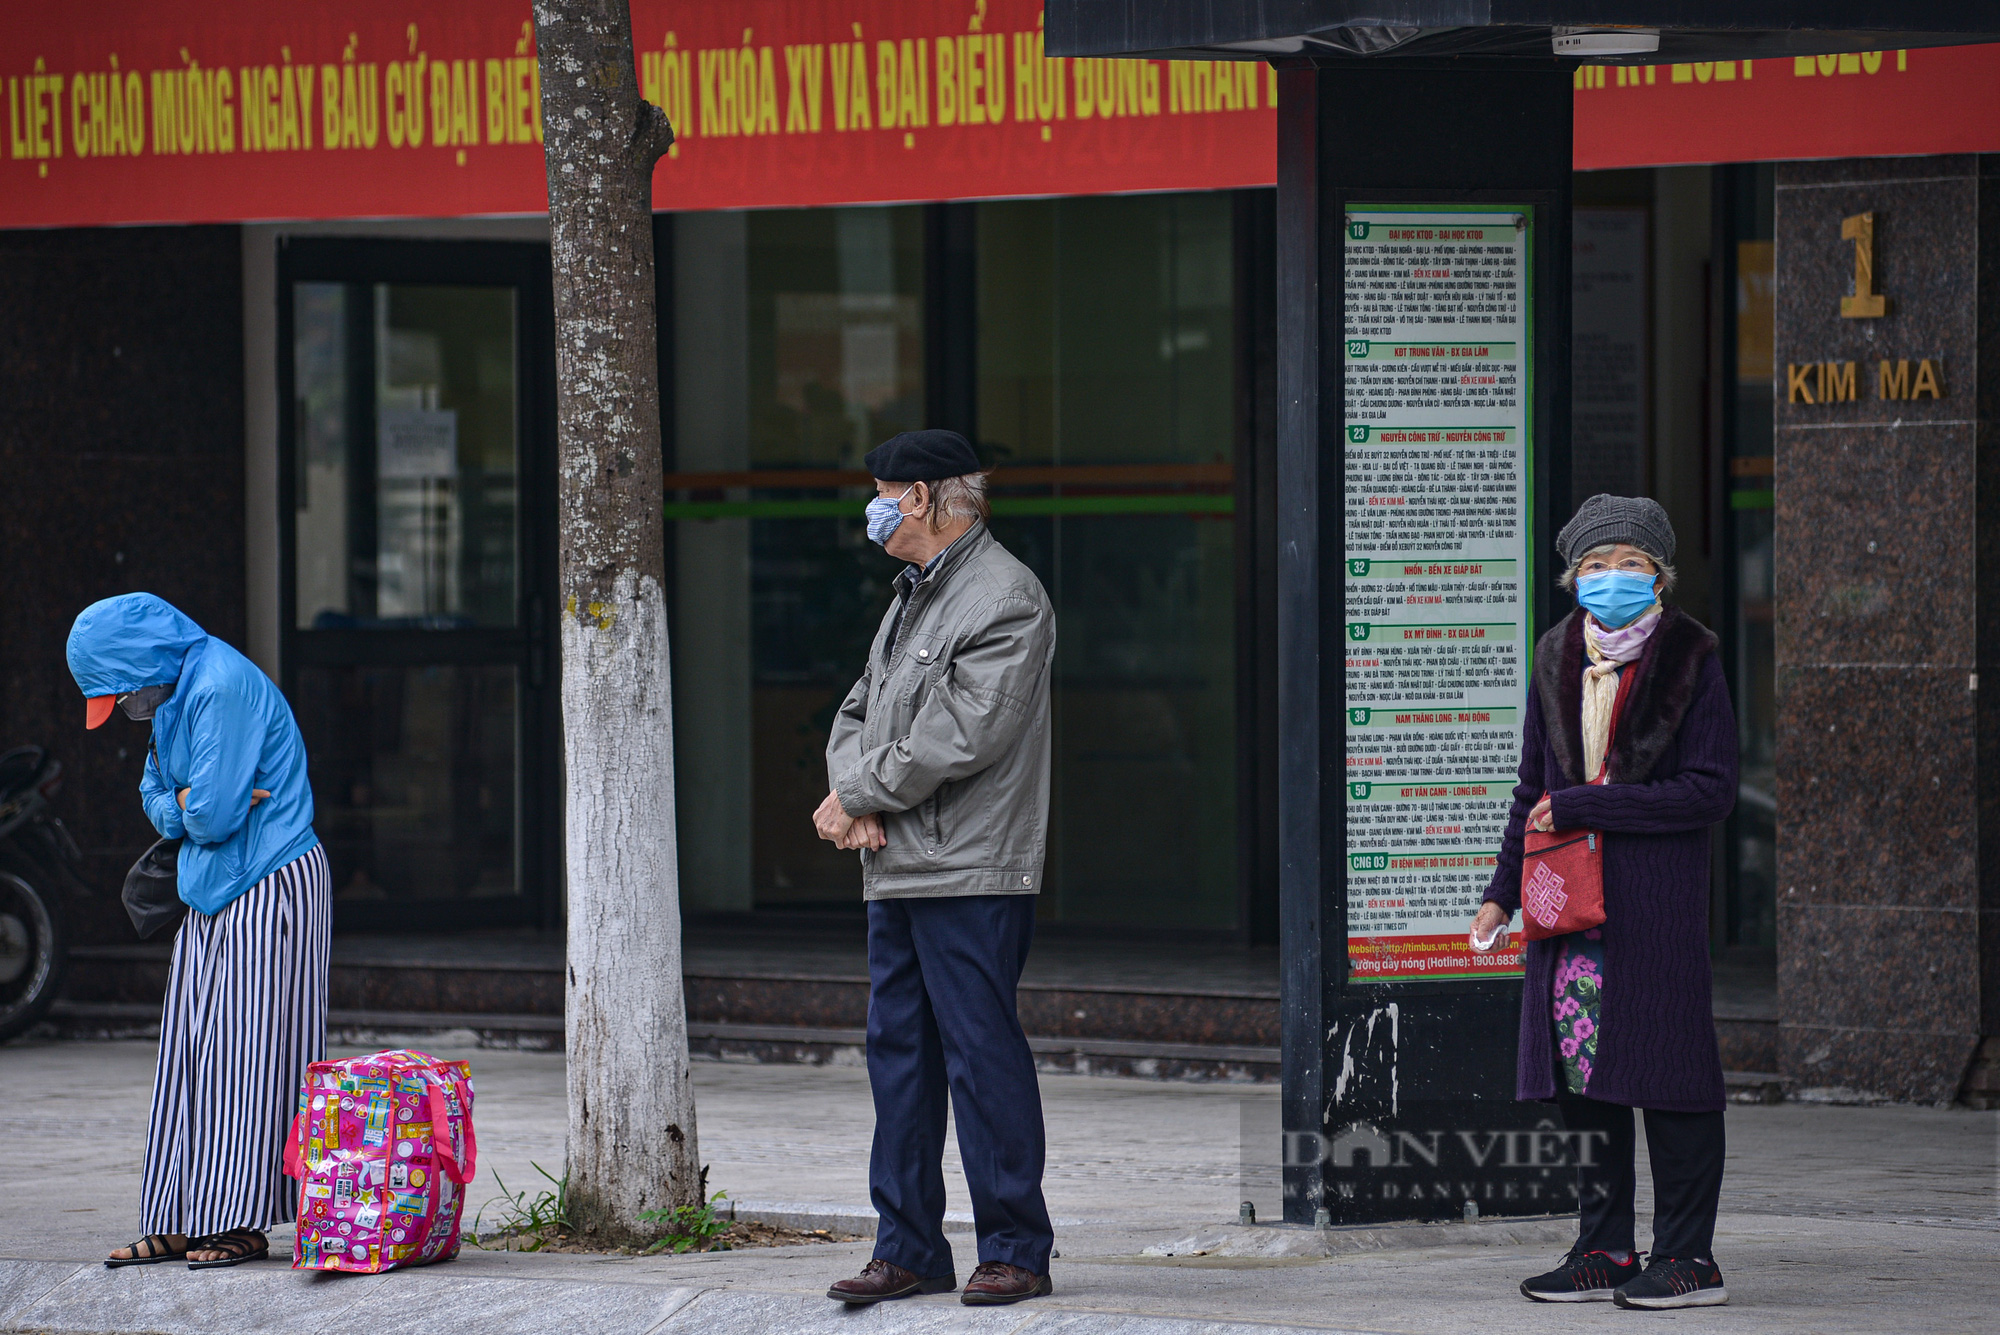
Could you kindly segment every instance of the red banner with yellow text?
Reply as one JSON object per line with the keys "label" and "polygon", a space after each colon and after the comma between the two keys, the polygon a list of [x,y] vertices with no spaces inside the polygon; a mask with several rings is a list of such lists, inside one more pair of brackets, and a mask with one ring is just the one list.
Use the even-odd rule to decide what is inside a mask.
{"label": "red banner with yellow text", "polygon": [[1625,68],[1590,66],[1575,71],[1574,165],[1580,170],[1632,166],[2000,151],[2000,44],[1744,61],[1722,61]]}
{"label": "red banner with yellow text", "polygon": [[[116,0],[101,4],[36,6],[11,17],[0,53],[9,141],[0,169],[0,226],[536,213],[546,211],[536,48],[528,4],[451,0],[368,0],[289,6],[230,0],[175,7]],[[634,0],[635,70],[643,95],[666,109],[680,140],[654,176],[655,204],[662,209],[747,207],[1269,185],[1275,175],[1274,72],[1259,63],[1043,59],[1038,0]]]}
{"label": "red banner with yellow text", "polygon": [[[8,140],[0,165],[0,226],[540,213],[546,206],[535,38],[526,0],[352,0],[284,6],[225,0],[182,6],[106,1],[20,8],[0,39]],[[1275,179],[1275,74],[1260,63],[1043,58],[1038,0],[634,0],[635,72],[642,94],[666,108],[681,139],[654,177],[655,204],[664,210],[1267,186]],[[2000,45],[1576,71],[1575,162],[1579,169],[1658,164],[2000,150]]]}

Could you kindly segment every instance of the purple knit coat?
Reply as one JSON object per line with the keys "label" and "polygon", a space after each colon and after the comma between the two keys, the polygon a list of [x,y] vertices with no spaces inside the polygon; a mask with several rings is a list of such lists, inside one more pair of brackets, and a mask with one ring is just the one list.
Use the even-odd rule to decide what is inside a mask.
{"label": "purple knit coat", "polygon": [[[1713,1016],[1708,937],[1711,871],[1709,829],[1732,811],[1738,789],[1738,737],[1714,634],[1680,610],[1669,606],[1649,639],[1618,717],[1608,762],[1609,784],[1584,785],[1581,722],[1584,613],[1575,610],[1539,640],[1528,700],[1519,777],[1493,881],[1483,897],[1512,913],[1519,909],[1526,815],[1545,792],[1552,793],[1555,828],[1590,827],[1604,832],[1604,977],[1596,1058],[1585,1093],[1594,1099],[1635,1107],[1689,1112],[1722,1110],[1725,1097]],[[1551,984],[1559,937],[1527,943],[1518,1046],[1517,1098],[1553,1099]]]}

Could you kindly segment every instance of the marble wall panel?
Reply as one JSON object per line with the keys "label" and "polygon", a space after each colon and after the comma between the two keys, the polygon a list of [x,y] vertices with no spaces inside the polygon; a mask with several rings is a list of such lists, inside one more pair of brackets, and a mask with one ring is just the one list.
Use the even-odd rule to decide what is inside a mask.
{"label": "marble wall panel", "polygon": [[[169,975],[169,963],[165,960],[144,960],[77,958],[72,957],[64,977],[61,997],[77,1002],[139,1004],[157,1007],[164,1001]],[[128,922],[127,937],[131,935]]]}
{"label": "marble wall panel", "polygon": [[[2000,281],[2000,155],[1980,157],[1980,273],[1977,321],[1982,374],[1977,385],[1980,510],[1985,515],[2000,515],[2000,373]],[[2000,702],[1991,683],[2000,681],[2000,523],[1986,523],[1979,531],[1979,656],[1989,683],[1980,711],[1981,828],[2000,837]],[[1980,877],[1982,1033],[1991,1041],[2000,1034],[2000,857],[1985,858]]]}
{"label": "marble wall panel", "polygon": [[1281,1025],[1277,998],[1166,994],[1157,992],[1121,992],[1024,987],[1018,994],[1017,1008],[1024,1027],[1029,1035],[1272,1047],[1279,1046]]}
{"label": "marble wall panel", "polygon": [[1745,1072],[1770,1073],[1777,1071],[1779,1063],[1778,1027],[1775,1021],[1730,1020],[1717,1017],[1716,1026],[1719,1052],[1725,1072]]}
{"label": "marble wall panel", "polygon": [[1976,1035],[1884,1032],[1852,1026],[1816,1026],[1785,1023],[1779,1027],[1780,1069],[1793,1093],[1811,1099],[1829,1096],[1838,1100],[1855,1097],[1927,1104],[1946,1104],[1954,1099],[1979,1042]]}
{"label": "marble wall panel", "polygon": [[564,1010],[563,973],[559,970],[395,967],[335,964],[329,969],[329,1006],[334,1009],[492,1014],[562,1015]]}
{"label": "marble wall panel", "polygon": [[1778,911],[1780,950],[1778,981],[1780,1007],[1785,1023],[1929,1034],[1977,1032],[1977,990],[1950,985],[1976,968],[1978,916],[1973,910],[1781,904]]}
{"label": "marble wall panel", "polygon": [[[1774,354],[1777,372],[1776,420],[1779,427],[1911,421],[1968,420],[1974,416],[1978,207],[1978,191],[1971,157],[1929,159],[1939,171],[1924,178],[1826,179],[1820,163],[1793,163],[1780,168],[1777,186],[1778,273]],[[1854,291],[1855,246],[1841,235],[1843,218],[1873,213],[1873,289],[1889,299],[1886,315],[1868,320],[1842,317],[1839,300]],[[1858,396],[1854,401],[1810,404],[1788,401],[1787,364],[1855,361]],[[1939,399],[1882,400],[1877,395],[1880,360],[1944,358],[1945,394]]]}
{"label": "marble wall panel", "polygon": [[[1999,257],[1981,206],[1981,159],[1951,157],[1781,164],[1777,184],[1777,399],[1778,917],[1780,1068],[1796,1087],[1839,1088],[1934,1103],[1953,1096],[1981,1031],[1982,951],[1982,833],[2000,802],[1979,796],[1996,785],[1988,776],[1977,678],[1988,600],[1981,586],[1982,553],[1995,545],[1983,508],[1980,329],[1984,267]],[[1874,320],[1843,318],[1839,299],[1855,290],[1855,244],[1840,237],[1843,218],[1873,213],[1873,289],[1888,298],[1888,313]],[[1851,402],[1788,402],[1787,363],[1855,362],[1858,395]],[[1943,363],[1943,398],[1881,399],[1878,362],[1923,358]]]}
{"label": "marble wall panel", "polygon": [[[1276,1047],[1279,1041],[1278,1001],[1274,998],[1067,989],[1029,985],[1020,989],[1016,1005],[1026,1032],[1036,1036]],[[863,1028],[867,1022],[868,983],[856,981],[709,976],[690,976],[685,980],[689,1018],[704,1022],[825,1028]]]}
{"label": "marble wall panel", "polygon": [[1903,424],[1777,432],[1776,526],[1783,557],[1776,567],[1778,660],[1787,663],[1953,664],[1970,671],[1975,655],[1976,449],[1970,425]]}
{"label": "marble wall panel", "polygon": [[1778,668],[1778,904],[1865,904],[1971,908],[1977,899],[1979,844],[1978,806],[1974,785],[1973,696],[1966,671],[1955,669],[1782,667]]}
{"label": "marble wall panel", "polygon": [[722,1023],[830,1028],[862,1028],[866,1027],[870,985],[864,981],[792,978],[786,979],[691,975],[685,979],[687,1012],[691,1020]]}

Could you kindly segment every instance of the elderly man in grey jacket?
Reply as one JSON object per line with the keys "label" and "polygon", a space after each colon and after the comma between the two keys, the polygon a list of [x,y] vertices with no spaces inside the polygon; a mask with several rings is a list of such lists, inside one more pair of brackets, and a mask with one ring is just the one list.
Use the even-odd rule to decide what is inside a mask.
{"label": "elderly man in grey jacket", "polygon": [[1050,675],[1055,643],[1054,613],[1040,581],[990,535],[983,478],[970,443],[954,432],[930,430],[900,434],[866,456],[879,493],[868,506],[869,536],[907,566],[893,582],[896,596],[872,644],[866,669],[837,712],[827,751],[830,792],[813,817],[820,836],[860,854],[868,919],[870,991],[867,1057],[877,1119],[870,1167],[871,1195],[879,1217],[875,1255],[859,1276],[833,1284],[828,1296],[853,1305],[955,1289],[952,1253],[942,1228],[945,1203],[942,1157],[949,1096],[975,1216],[979,1259],[960,1299],[968,1305],[1002,1304],[1048,1293],[1053,1235],[1041,1189],[1045,1144],[1036,1068],[1016,1012],[1016,986],[1029,949],[1045,854],[1050,760]]}

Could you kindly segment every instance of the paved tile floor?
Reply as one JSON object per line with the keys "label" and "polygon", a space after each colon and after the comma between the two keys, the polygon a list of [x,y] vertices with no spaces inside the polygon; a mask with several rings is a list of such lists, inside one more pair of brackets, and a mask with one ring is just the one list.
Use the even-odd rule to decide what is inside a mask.
{"label": "paved tile floor", "polygon": [[[1142,1332],[1193,1331],[1187,1320],[1259,1322],[1298,1329],[1536,1332],[1647,1318],[1602,1307],[1551,1309],[1521,1302],[1513,1283],[1560,1250],[1560,1223],[1522,1231],[1514,1243],[1355,1251],[1328,1257],[1189,1257],[1176,1240],[1227,1233],[1235,1214],[1242,1101],[1275,1098],[1271,1089],[1044,1076],[1051,1154],[1047,1191],[1060,1228],[1056,1299],[1041,1306],[1031,1328]],[[1986,1331],[2000,1305],[2000,1116],[1958,1110],[1789,1106],[1731,1108],[1729,1169],[1718,1249],[1734,1297],[1731,1306],[1663,1318],[1691,1330],[1799,1332]],[[65,1043],[0,1047],[0,1291],[70,1276],[90,1294],[112,1283],[117,1302],[243,1303],[323,1301],[278,1265],[229,1273],[231,1287],[186,1287],[211,1276],[75,1269],[130,1234],[152,1053],[145,1043]],[[829,1278],[858,1269],[866,1243],[684,1258],[523,1257],[470,1252],[456,1265],[387,1278],[408,1295],[420,1284],[488,1295],[493,1330],[518,1328],[500,1314],[508,1301],[534,1314],[536,1283],[616,1329],[812,1329],[834,1314],[817,1296]],[[872,1118],[861,1070],[696,1063],[700,1143],[714,1183],[740,1201],[866,1205],[865,1158]],[[559,1055],[456,1050],[440,1042],[444,1054],[470,1057],[478,1084],[483,1167],[473,1200],[535,1180],[531,1161],[559,1174],[564,1103]],[[925,1299],[867,1316],[869,1329],[1003,1330],[944,1299]],[[132,1329],[201,1329],[199,1319],[166,1313]],[[613,1319],[605,1294],[632,1293],[633,1313]],[[954,1161],[951,1208],[967,1208]]]}
{"label": "paved tile floor", "polygon": [[[154,1050],[143,1041],[0,1046],[0,1250],[9,1254],[86,1255],[105,1237],[132,1229]],[[1047,1188],[1052,1213],[1065,1218],[1118,1219],[1141,1215],[1170,1227],[1234,1219],[1238,1201],[1238,1131],[1243,1100],[1274,1102],[1276,1089],[1260,1086],[1192,1085],[1078,1077],[1043,1077],[1053,1150]],[[836,1204],[867,1211],[867,1165],[873,1121],[865,1071],[855,1067],[808,1067],[696,1062],[698,1141],[714,1187],[742,1202]],[[473,1063],[481,1155],[479,1176],[467,1200],[477,1205],[500,1192],[545,1185],[533,1164],[561,1177],[565,1108],[561,1054],[460,1049],[436,1043],[429,1050]],[[949,1209],[969,1210],[954,1146],[948,1153]],[[30,1239],[46,1239],[39,1253],[24,1250]]]}

